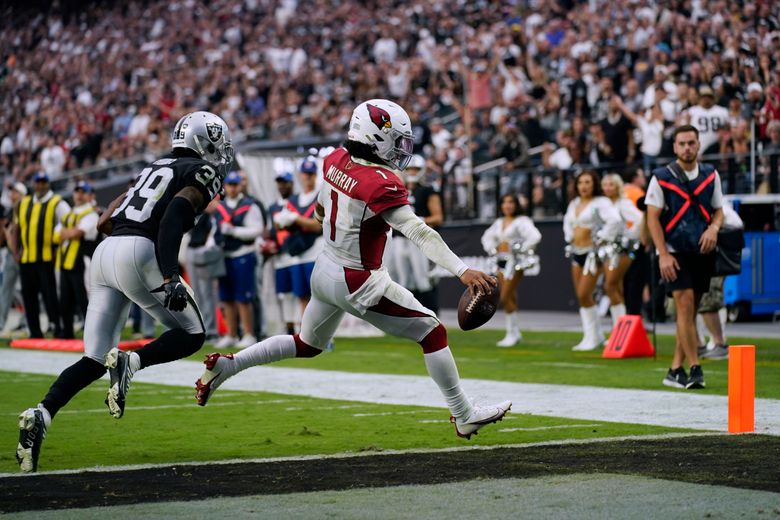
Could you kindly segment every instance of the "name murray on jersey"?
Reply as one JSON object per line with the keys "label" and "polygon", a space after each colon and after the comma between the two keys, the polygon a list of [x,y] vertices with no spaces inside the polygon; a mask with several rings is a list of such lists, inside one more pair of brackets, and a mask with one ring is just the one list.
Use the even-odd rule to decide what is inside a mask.
{"label": "name murray on jersey", "polygon": [[350,194],[356,185],[358,181],[345,173],[334,166],[331,166],[325,174],[325,178],[342,191],[347,194]]}

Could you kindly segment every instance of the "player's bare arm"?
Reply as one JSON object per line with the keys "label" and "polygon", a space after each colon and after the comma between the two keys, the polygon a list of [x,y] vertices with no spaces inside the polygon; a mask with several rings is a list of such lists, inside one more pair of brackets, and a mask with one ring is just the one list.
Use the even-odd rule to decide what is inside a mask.
{"label": "player's bare arm", "polygon": [[471,289],[473,295],[479,292],[486,293],[490,292],[490,287],[496,285],[496,279],[480,271],[468,268],[462,260],[454,254],[444,241],[439,233],[426,224],[418,217],[414,213],[410,206],[406,205],[399,207],[393,208],[382,213],[384,220],[392,227],[404,235],[418,247],[432,261],[449,271]]}
{"label": "player's bare arm", "polygon": [[102,233],[109,235],[113,232],[113,224],[111,221],[111,217],[116,209],[123,201],[127,193],[128,192],[124,192],[111,202],[106,209],[98,219],[97,230]]}
{"label": "player's bare arm", "polygon": [[314,216],[317,221],[321,224],[323,222],[325,213],[324,207],[318,202],[316,206]]}

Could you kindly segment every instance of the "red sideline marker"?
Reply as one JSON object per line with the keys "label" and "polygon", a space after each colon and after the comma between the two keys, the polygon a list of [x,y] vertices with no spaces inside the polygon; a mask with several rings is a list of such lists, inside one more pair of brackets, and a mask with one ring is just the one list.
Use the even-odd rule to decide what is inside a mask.
{"label": "red sideline marker", "polygon": [[608,342],[602,354],[602,358],[652,357],[654,354],[654,349],[649,340],[640,315],[625,315],[619,318],[613,329]]}
{"label": "red sideline marker", "polygon": [[[84,348],[83,341],[79,339],[56,339],[34,338],[16,339],[11,341],[10,346],[14,348],[39,350],[54,351],[77,352],[83,352]],[[134,350],[139,348],[154,340],[148,339],[120,341],[118,346],[122,350]]]}

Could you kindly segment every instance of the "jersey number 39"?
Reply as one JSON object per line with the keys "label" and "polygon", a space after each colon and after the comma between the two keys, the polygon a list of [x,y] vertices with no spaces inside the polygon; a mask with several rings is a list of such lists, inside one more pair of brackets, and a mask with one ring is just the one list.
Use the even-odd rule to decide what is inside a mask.
{"label": "jersey number 39", "polygon": [[123,211],[126,218],[138,222],[144,222],[150,217],[156,203],[164,194],[166,189],[174,174],[172,168],[166,167],[155,169],[148,167],[143,170],[133,188],[128,193],[123,202],[113,213],[112,217],[119,216]]}

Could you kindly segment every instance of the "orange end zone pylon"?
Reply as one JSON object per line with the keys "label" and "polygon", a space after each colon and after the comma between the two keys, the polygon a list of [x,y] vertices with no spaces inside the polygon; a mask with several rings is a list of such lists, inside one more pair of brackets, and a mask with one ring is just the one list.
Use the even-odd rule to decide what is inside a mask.
{"label": "orange end zone pylon", "polygon": [[[53,351],[78,352],[83,352],[84,348],[83,341],[79,339],[56,339],[34,338],[16,339],[11,341],[10,346],[14,348]],[[119,341],[119,348],[124,351],[133,350],[140,348],[153,340],[151,339],[141,339],[135,340]]]}
{"label": "orange end zone pylon", "polygon": [[728,432],[733,433],[747,433],[754,432],[755,378],[755,345],[731,345],[729,349],[728,378]]}
{"label": "orange end zone pylon", "polygon": [[610,337],[602,354],[602,358],[652,357],[654,354],[654,349],[647,336],[641,317],[637,315],[625,315],[619,318],[613,329]]}

